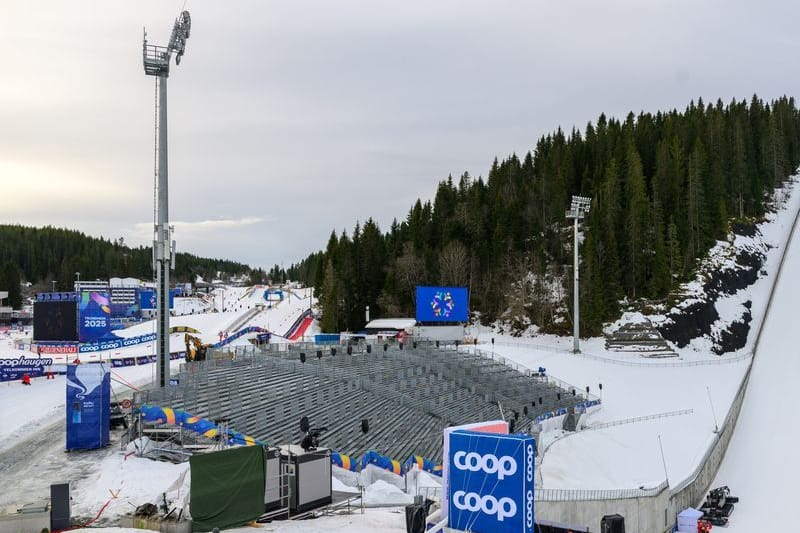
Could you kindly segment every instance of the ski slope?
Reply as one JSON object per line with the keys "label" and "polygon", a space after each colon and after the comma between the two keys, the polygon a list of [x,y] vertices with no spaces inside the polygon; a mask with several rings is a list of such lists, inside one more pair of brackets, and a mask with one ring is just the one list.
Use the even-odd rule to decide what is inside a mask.
{"label": "ski slope", "polygon": [[800,371],[800,360],[793,328],[797,325],[797,309],[795,305],[800,299],[800,281],[796,275],[800,269],[800,232],[796,230],[789,244],[771,307],[767,315],[738,422],[724,459],[712,487],[727,485],[731,488],[731,494],[740,498],[726,531],[739,533],[761,531],[797,531],[790,516],[795,496],[795,484],[800,476],[800,462],[796,456],[800,431],[800,417],[793,401],[793,394]]}

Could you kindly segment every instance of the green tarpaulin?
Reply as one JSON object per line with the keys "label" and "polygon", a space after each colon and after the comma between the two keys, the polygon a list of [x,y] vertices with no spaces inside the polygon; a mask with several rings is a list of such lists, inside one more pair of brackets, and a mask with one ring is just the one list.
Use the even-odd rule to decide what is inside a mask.
{"label": "green tarpaulin", "polygon": [[216,527],[221,529],[240,526],[259,517],[264,512],[265,478],[265,461],[262,446],[247,446],[206,454],[193,455],[190,459],[191,478],[190,493],[190,507],[193,523],[193,531],[207,532]]}

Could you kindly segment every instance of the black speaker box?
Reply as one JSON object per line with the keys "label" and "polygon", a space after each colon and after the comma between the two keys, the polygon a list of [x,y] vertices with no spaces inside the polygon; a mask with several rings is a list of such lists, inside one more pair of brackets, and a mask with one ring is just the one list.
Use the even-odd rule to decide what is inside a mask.
{"label": "black speaker box", "polygon": [[406,521],[406,533],[425,533],[425,529],[427,513],[424,504],[410,504],[405,507]]}
{"label": "black speaker box", "polygon": [[71,525],[70,498],[70,487],[68,483],[62,483],[60,484],[50,484],[51,500],[51,508],[50,527],[51,531],[70,529]]}
{"label": "black speaker box", "polygon": [[601,533],[625,533],[624,517],[618,514],[608,515],[604,516],[601,520],[601,525],[600,529]]}

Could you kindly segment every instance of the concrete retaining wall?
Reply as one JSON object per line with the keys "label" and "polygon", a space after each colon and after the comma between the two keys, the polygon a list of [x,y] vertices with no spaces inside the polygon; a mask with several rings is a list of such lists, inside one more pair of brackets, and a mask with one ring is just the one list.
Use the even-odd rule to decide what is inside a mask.
{"label": "concrete retaining wall", "polygon": [[535,518],[586,526],[592,531],[600,531],[600,521],[604,515],[619,514],[625,518],[626,531],[638,533],[652,533],[664,531],[670,528],[670,517],[668,513],[669,503],[669,490],[665,488],[655,496],[619,499],[568,501],[535,501]]}

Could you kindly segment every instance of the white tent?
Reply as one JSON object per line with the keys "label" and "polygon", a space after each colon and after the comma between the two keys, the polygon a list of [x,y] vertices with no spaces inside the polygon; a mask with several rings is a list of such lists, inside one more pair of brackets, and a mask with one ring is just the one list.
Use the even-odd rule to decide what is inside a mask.
{"label": "white tent", "polygon": [[702,512],[690,507],[678,514],[677,523],[679,533],[680,532],[686,532],[697,533],[697,521],[703,516]]}

